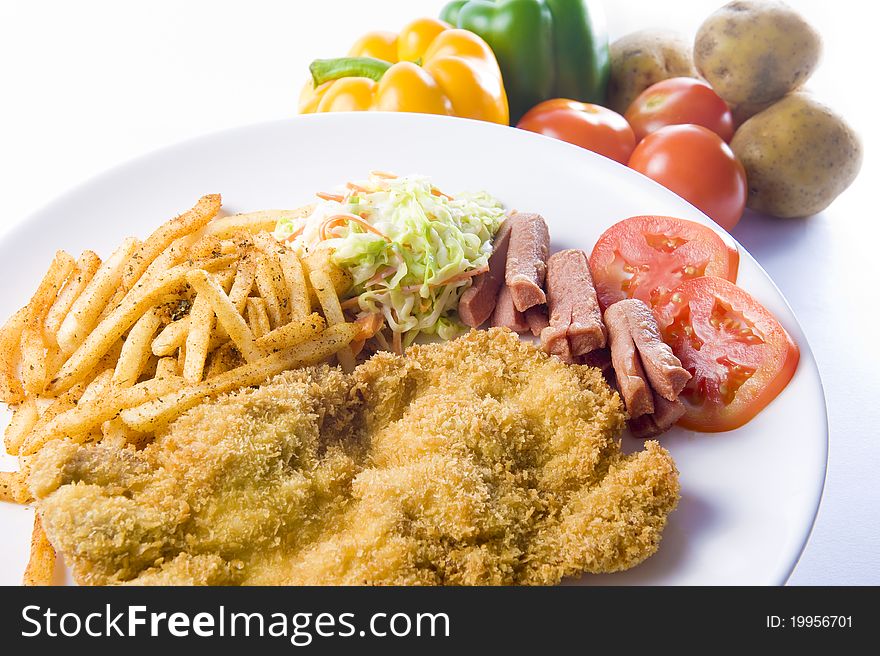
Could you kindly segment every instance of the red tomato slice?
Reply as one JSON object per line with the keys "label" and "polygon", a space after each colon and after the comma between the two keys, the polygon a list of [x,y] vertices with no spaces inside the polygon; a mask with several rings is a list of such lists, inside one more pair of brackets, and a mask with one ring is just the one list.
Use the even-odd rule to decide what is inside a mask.
{"label": "red tomato slice", "polygon": [[687,409],[679,424],[687,428],[707,432],[728,431],[744,425],[773,400],[791,380],[799,360],[799,348],[774,316],[748,293],[726,280],[713,277],[702,277],[684,281],[672,296],[672,322],[664,330],[664,338],[692,377],[680,396]]}
{"label": "red tomato slice", "polygon": [[735,282],[739,260],[739,254],[732,239],[696,222],[661,216],[636,216],[622,221],[612,226],[601,235],[592,252],[589,263],[600,303],[603,309],[620,300],[627,298],[638,298],[654,309],[661,327],[670,320],[662,314],[667,307],[671,292],[685,280],[709,274]]}

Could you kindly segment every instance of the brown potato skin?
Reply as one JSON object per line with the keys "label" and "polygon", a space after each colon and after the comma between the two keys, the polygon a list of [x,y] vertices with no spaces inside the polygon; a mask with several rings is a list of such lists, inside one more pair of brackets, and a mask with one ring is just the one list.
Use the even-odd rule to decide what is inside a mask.
{"label": "brown potato skin", "polygon": [[674,77],[699,77],[691,57],[691,49],[687,41],[679,34],[668,30],[641,30],[624,36],[610,45],[611,73],[609,87],[609,107],[623,115],[630,105],[640,93],[653,84]]}
{"label": "brown potato skin", "polygon": [[840,116],[805,92],[797,92],[789,95],[744,123],[737,131],[730,145],[746,169],[749,193],[747,207],[777,217],[799,217],[812,215],[822,211],[853,182],[860,169],[862,160],[862,144],[856,132]]}
{"label": "brown potato skin", "polygon": [[698,30],[694,45],[694,61],[699,72],[723,99],[733,105],[759,105],[773,101],[798,88],[808,79],[818,65],[822,50],[821,37],[800,15],[784,3],[773,0],[734,0],[710,15]]}

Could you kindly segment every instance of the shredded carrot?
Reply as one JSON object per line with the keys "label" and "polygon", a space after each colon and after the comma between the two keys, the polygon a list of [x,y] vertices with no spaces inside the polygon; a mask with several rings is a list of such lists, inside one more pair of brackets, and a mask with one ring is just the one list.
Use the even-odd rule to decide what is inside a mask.
{"label": "shredded carrot", "polygon": [[305,223],[302,223],[299,227],[294,230],[291,234],[286,237],[281,241],[287,241],[289,242],[295,240],[298,236],[302,234],[305,228]]}
{"label": "shredded carrot", "polygon": [[374,314],[366,315],[355,320],[355,324],[359,327],[360,331],[357,339],[365,340],[371,338],[383,328],[384,324],[384,316],[379,312]]}
{"label": "shredded carrot", "polygon": [[326,192],[317,192],[316,195],[319,198],[325,200],[341,202],[344,201],[344,196],[339,194],[335,194]]}
{"label": "shredded carrot", "polygon": [[433,195],[445,197],[448,201],[453,201],[454,199],[453,197],[443,192],[437,188],[433,186],[431,191]]}
{"label": "shredded carrot", "polygon": [[357,184],[353,182],[346,183],[346,188],[350,190],[364,193],[368,193],[372,190]]}
{"label": "shredded carrot", "polygon": [[319,232],[321,241],[327,239],[329,230],[343,225],[349,221],[356,223],[361,226],[364,230],[374,233],[389,242],[391,241],[387,236],[360,217],[352,214],[338,214],[327,218],[321,225]]}
{"label": "shredded carrot", "polygon": [[388,172],[376,170],[372,170],[369,174],[375,177],[385,179],[395,179],[398,177],[396,174]]}

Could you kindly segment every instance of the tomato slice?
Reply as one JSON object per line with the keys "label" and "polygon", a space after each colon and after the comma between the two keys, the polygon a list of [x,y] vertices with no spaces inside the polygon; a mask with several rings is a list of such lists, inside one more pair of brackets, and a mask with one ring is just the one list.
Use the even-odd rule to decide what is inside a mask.
{"label": "tomato slice", "polygon": [[661,327],[669,323],[669,318],[664,315],[672,291],[686,280],[706,275],[735,281],[740,256],[732,239],[696,222],[664,216],[636,216],[624,220],[612,226],[601,235],[591,254],[590,266],[600,303],[603,309],[620,300],[627,298],[638,298],[654,309]]}
{"label": "tomato slice", "polygon": [[726,280],[714,277],[702,277],[684,281],[672,295],[670,314],[673,321],[663,330],[664,338],[692,377],[679,397],[688,409],[678,424],[687,428],[707,432],[717,432],[735,429],[745,424],[772,401],[788,383],[796,370],[799,359],[799,348],[774,316],[748,293]]}

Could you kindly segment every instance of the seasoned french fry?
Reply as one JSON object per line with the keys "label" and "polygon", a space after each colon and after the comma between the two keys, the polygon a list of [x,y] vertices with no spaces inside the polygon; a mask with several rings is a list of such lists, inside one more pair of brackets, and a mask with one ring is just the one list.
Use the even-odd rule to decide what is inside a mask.
{"label": "seasoned french fry", "polygon": [[[186,341],[186,356],[183,369],[183,379],[189,383],[197,383],[202,380],[205,362],[208,352],[210,337],[214,326],[215,318],[210,299],[204,294],[198,293],[193,303],[190,313],[190,328]],[[208,276],[205,273],[206,281]]]}
{"label": "seasoned french fry", "polygon": [[26,504],[32,501],[32,497],[28,489],[24,475],[20,472],[0,472],[0,501],[22,504]]}
{"label": "seasoned french fry", "polygon": [[[314,337],[326,328],[326,322],[318,313],[313,313],[305,319],[294,321],[265,334],[256,340],[257,346],[268,352],[275,352],[292,347]],[[261,299],[248,299],[252,301]]]}
{"label": "seasoned french fry", "polygon": [[[39,419],[22,441],[35,431],[41,430],[53,420],[57,416],[71,409],[75,408],[78,402],[82,399],[84,394],[95,383],[93,382],[88,388],[84,382],[80,382],[69,390],[60,395],[51,401],[47,407],[41,412]],[[108,370],[106,374],[106,380],[109,381],[112,370]],[[21,446],[19,444],[19,456]]]}
{"label": "seasoned french fry", "polygon": [[[189,263],[174,267],[149,284],[138,284],[108,316],[95,328],[60,370],[56,379],[51,382],[48,388],[50,392],[63,391],[82,378],[137,319],[146,310],[156,304],[157,299],[185,282],[187,272],[193,268]],[[214,270],[224,267],[234,261],[234,256],[220,256],[192,264],[197,268],[203,268]]]}
{"label": "seasoned french fry", "polygon": [[169,378],[177,376],[177,360],[172,357],[163,357],[159,359],[156,368],[156,372],[154,378],[159,379]]}
{"label": "seasoned french fry", "polygon": [[219,194],[210,194],[200,198],[194,207],[180,215],[168,221],[155,230],[140,246],[130,259],[128,264],[125,268],[122,279],[122,288],[127,291],[132,289],[152,262],[176,240],[183,236],[192,234],[204,227],[218,214],[221,206],[221,198]]}
{"label": "seasoned french fry", "polygon": [[230,238],[243,231],[251,233],[270,232],[274,231],[279,219],[294,219],[306,216],[312,211],[314,205],[309,205],[295,210],[265,210],[228,216],[216,219],[209,224],[203,232],[207,235],[214,235],[222,239]]}
{"label": "seasoned french fry", "polygon": [[[323,269],[314,269],[309,272],[311,284],[317,296],[327,322],[328,326],[345,325],[345,317],[335,290],[329,275]],[[356,363],[351,349],[345,346],[336,353],[340,365],[345,372],[352,372]]]}
{"label": "seasoned french fry", "polygon": [[282,351],[216,376],[201,383],[160,397],[143,405],[123,410],[120,416],[129,427],[142,432],[152,432],[172,421],[181,414],[207,398],[239,388],[258,384],[286,370],[319,363],[350,343],[358,333],[358,328],[352,324],[339,324],[329,328],[314,339],[289,349]]}
{"label": "seasoned french fry", "polygon": [[25,401],[16,408],[10,421],[5,430],[4,443],[7,453],[11,455],[18,455],[19,449],[21,444],[25,438],[35,426],[40,418],[35,397],[28,397]]}
{"label": "seasoned french fry", "polygon": [[267,255],[263,253],[257,253],[257,260],[255,282],[260,295],[265,302],[267,311],[274,328],[282,325],[282,310],[277,292],[274,267],[271,261]]}
{"label": "seasoned french fry", "polygon": [[45,325],[47,335],[57,344],[57,333],[63,321],[75,302],[88,285],[98,270],[101,264],[101,259],[93,251],[85,250],[77,261],[73,271],[46,316]]}
{"label": "seasoned french fry", "polygon": [[106,421],[101,426],[101,432],[104,441],[108,441],[120,447],[128,443],[138,443],[143,439],[144,435],[129,428],[118,416],[114,418]]}
{"label": "seasoned french fry", "polygon": [[21,378],[24,389],[33,394],[39,394],[44,390],[47,380],[46,353],[47,345],[45,340],[43,323],[50,308],[75,264],[74,259],[64,251],[58,251],[37,290],[27,306],[27,311],[21,338]]}
{"label": "seasoned french fry", "polygon": [[259,360],[263,355],[262,351],[254,345],[254,336],[239,312],[217,282],[208,276],[206,272],[198,270],[188,272],[187,280],[200,296],[204,296],[211,306],[218,319],[247,362],[253,362]]}
{"label": "seasoned french fry", "polygon": [[265,301],[262,298],[250,297],[247,300],[247,311],[248,323],[255,337],[259,338],[271,331],[270,321],[266,309]]}
{"label": "seasoned french fry", "polygon": [[311,313],[311,306],[303,266],[299,258],[292,250],[283,248],[278,255],[285,282],[291,321],[296,321],[304,319]]}
{"label": "seasoned french fry", "polygon": [[21,351],[20,346],[27,313],[27,307],[23,307],[14,314],[0,330],[0,402],[11,404],[20,403],[24,398],[24,389],[18,376],[18,368]]}
{"label": "seasoned french fry", "polygon": [[[174,241],[158,256],[151,262],[140,279],[146,281],[153,280],[167,270],[183,262],[189,256],[189,249],[195,239],[195,235],[190,234],[180,237]],[[124,294],[124,290],[120,287],[119,299]]]}
{"label": "seasoned french fry", "polygon": [[227,371],[231,368],[228,361],[230,349],[234,347],[229,341],[227,344],[218,348],[211,353],[209,359],[205,372],[205,381]]}
{"label": "seasoned french fry", "polygon": [[235,278],[232,287],[229,292],[229,300],[235,306],[236,310],[239,314],[243,314],[246,302],[253,286],[255,277],[255,263],[253,257],[246,255],[239,263]]}
{"label": "seasoned french fry", "polygon": [[133,238],[127,238],[101,266],[75,301],[57,330],[57,343],[67,355],[73,353],[95,327],[98,323],[101,314],[121,282],[123,269],[137,248],[139,241]]}
{"label": "seasoned french fry", "polygon": [[[112,385],[112,377],[115,370],[111,368],[107,368],[101,372],[85,386],[77,403],[87,404],[100,397],[109,391]],[[77,404],[73,404],[73,408]]]}
{"label": "seasoned french fry", "polygon": [[189,331],[190,319],[189,314],[166,325],[155,338],[151,345],[151,350],[154,355],[161,357],[170,356],[185,342]]}
{"label": "seasoned french fry", "polygon": [[138,319],[133,326],[124,342],[112,379],[113,384],[119,387],[129,387],[135,384],[143,371],[151,352],[150,347],[151,341],[161,322],[160,314],[158,308],[153,308]]}
{"label": "seasoned french fry", "polygon": [[35,514],[31,543],[30,557],[23,578],[23,586],[49,586],[53,583],[56,555],[54,549],[48,539],[42,526],[39,514]]}
{"label": "seasoned french fry", "polygon": [[75,407],[60,414],[45,425],[32,431],[21,446],[20,453],[24,455],[32,455],[49,441],[61,437],[67,437],[80,442],[87,438],[90,431],[116,416],[121,410],[142,404],[180,388],[184,383],[180,377],[161,379],[153,379],[122,389],[112,387],[102,395],[87,401],[80,401]]}

